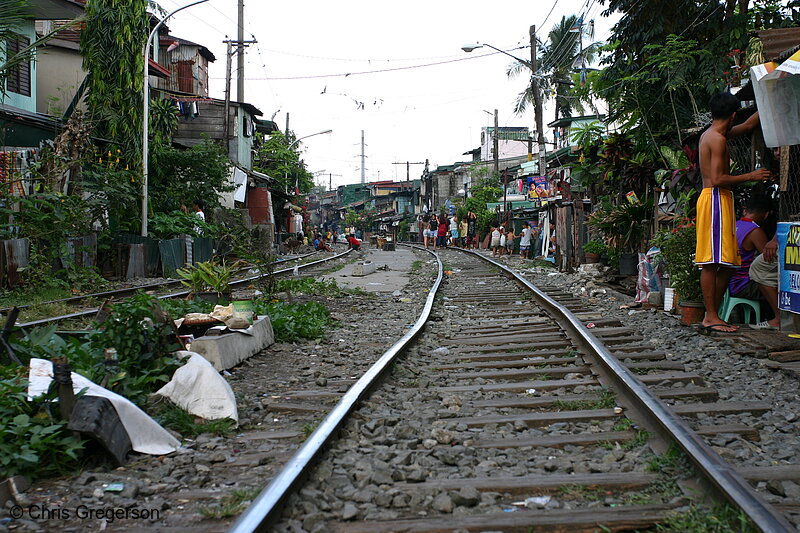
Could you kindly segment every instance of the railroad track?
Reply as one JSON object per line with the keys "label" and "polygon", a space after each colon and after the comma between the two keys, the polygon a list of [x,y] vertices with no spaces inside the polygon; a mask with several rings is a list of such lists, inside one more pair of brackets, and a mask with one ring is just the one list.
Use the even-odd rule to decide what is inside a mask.
{"label": "railroad track", "polygon": [[[165,281],[136,286],[128,287],[106,291],[41,302],[37,304],[29,304],[14,306],[20,311],[31,307],[35,305],[80,304],[80,302],[90,300],[100,300],[117,299],[130,296],[140,291],[151,291],[183,286],[181,280],[174,279]],[[313,252],[294,257],[277,260],[271,264],[276,265],[298,260],[314,255],[319,252]],[[0,308],[0,314],[8,315],[14,307]],[[236,275],[242,274],[252,269],[252,267],[245,267],[236,271]]]}
{"label": "railroad track", "polygon": [[696,374],[688,372],[617,321],[593,313],[569,293],[537,288],[505,267],[476,254],[445,251],[453,276],[442,284],[442,265],[419,320],[346,393],[293,457],[236,522],[231,531],[336,531],[349,532],[416,531],[607,531],[646,529],[687,508],[687,495],[705,494],[710,502],[723,502],[747,516],[758,530],[772,532],[797,530],[780,511],[798,510],[795,501],[776,509],[749,485],[800,478],[800,468],[790,465],[733,469],[706,444],[706,439],[758,439],[757,429],[730,419],[741,413],[757,416],[771,407],[763,402],[725,402]]}
{"label": "railroad track", "polygon": [[[140,291],[154,290],[181,286],[180,280],[170,281],[171,282],[146,285],[75,297],[46,303],[68,303],[73,304],[92,299],[97,300],[116,299],[129,296]],[[99,307],[90,307],[76,312],[15,324],[19,327],[34,327],[43,326],[67,320],[80,319],[92,316],[99,312]],[[321,259],[299,264],[294,266],[275,270],[273,275],[281,275],[293,273],[295,269],[313,273],[315,269],[326,268],[329,263],[347,256],[350,252],[349,249]],[[247,275],[233,281],[229,284],[232,289],[246,287],[266,274]],[[158,299],[184,298],[191,293],[187,289],[157,296]],[[280,264],[303,259],[316,254],[316,252],[309,254],[305,254],[291,259],[278,261],[272,264]],[[253,270],[249,267],[240,270],[239,274]]]}

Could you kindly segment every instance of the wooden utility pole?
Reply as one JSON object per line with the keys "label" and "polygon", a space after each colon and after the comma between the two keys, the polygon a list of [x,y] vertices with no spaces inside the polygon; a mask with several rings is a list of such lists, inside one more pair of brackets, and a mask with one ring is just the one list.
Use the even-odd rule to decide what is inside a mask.
{"label": "wooden utility pole", "polygon": [[[545,142],[543,130],[542,103],[536,71],[537,71],[537,45],[535,25],[531,25],[529,30],[531,49],[531,89],[533,93],[538,149],[538,173],[542,176],[546,175],[545,158]],[[529,153],[529,160],[532,160],[532,154]]]}
{"label": "wooden utility pole", "polygon": [[231,78],[232,46],[232,42],[227,39],[226,66],[226,75],[225,94],[223,126],[223,137],[225,144],[226,154],[229,150],[228,142],[229,140],[229,115],[231,95]]}
{"label": "wooden utility pole", "polygon": [[428,163],[424,162],[410,162],[408,161],[404,163],[400,162],[396,162],[392,164],[397,165],[406,165],[407,169],[407,181],[410,181],[410,165],[414,164],[415,165],[425,165]]}
{"label": "wooden utility pole", "polygon": [[289,121],[290,119],[289,112],[287,112],[286,115],[285,135],[288,139],[289,131]]}
{"label": "wooden utility pole", "polygon": [[238,26],[237,41],[238,47],[237,54],[237,101],[241,102],[245,102],[244,87],[245,75],[244,46],[244,0],[238,0]]}
{"label": "wooden utility pole", "polygon": [[[256,43],[256,40],[250,40],[246,41],[240,40],[235,41],[231,40],[222,41],[227,44],[226,61],[226,78],[225,93],[224,120],[223,135],[226,145],[226,150],[230,150],[228,144],[230,132],[230,128],[229,124],[230,118],[229,114],[231,97],[232,57],[234,53],[233,46],[236,46],[236,51],[243,55],[243,49],[251,44]],[[239,95],[240,101],[243,95]],[[239,81],[243,82],[243,77]]]}
{"label": "wooden utility pole", "polygon": [[494,169],[495,173],[499,174],[499,125],[498,110],[494,108],[494,121],[493,144],[493,149]]}

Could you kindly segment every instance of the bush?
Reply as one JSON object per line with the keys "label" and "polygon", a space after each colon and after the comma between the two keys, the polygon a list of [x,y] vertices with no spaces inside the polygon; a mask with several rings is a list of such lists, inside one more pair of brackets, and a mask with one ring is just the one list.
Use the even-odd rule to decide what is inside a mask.
{"label": "bush", "polygon": [[327,327],[333,322],[327,307],[315,302],[310,302],[302,304],[262,300],[255,301],[255,312],[259,315],[268,315],[272,325],[276,341],[281,342],[289,342],[299,339],[315,339],[322,338]]}
{"label": "bush", "polygon": [[77,453],[82,447],[83,443],[66,430],[66,422],[54,420],[47,411],[51,403],[51,397],[44,395],[31,401],[27,400],[28,379],[14,374],[14,370],[7,367],[0,367],[0,446],[0,479],[20,474],[34,478],[67,472],[77,465],[78,458]]}
{"label": "bush", "polygon": [[672,286],[679,294],[682,300],[693,301],[702,301],[702,292],[700,286],[700,269],[695,265],[696,241],[696,228],[694,219],[681,219],[675,228],[659,231],[652,241],[652,244],[660,248],[661,252],[660,256],[663,260],[666,266]]}
{"label": "bush", "polygon": [[599,255],[603,254],[606,250],[605,244],[600,241],[596,240],[591,240],[583,245],[583,251],[586,253],[596,254]]}

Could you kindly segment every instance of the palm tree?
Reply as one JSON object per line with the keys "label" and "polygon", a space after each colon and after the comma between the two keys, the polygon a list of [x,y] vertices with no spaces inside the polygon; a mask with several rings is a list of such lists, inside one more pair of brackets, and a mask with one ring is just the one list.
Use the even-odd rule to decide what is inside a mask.
{"label": "palm tree", "polygon": [[[571,115],[573,108],[582,111],[581,102],[571,95],[569,88],[572,84],[572,74],[593,60],[602,43],[593,42],[580,48],[584,37],[590,42],[593,37],[593,23],[585,24],[575,15],[561,17],[561,21],[554,25],[548,35],[547,42],[539,45],[541,52],[537,58],[539,74],[542,74],[539,85],[543,98],[555,95],[555,118]],[[524,91],[519,94],[515,103],[515,113],[522,114],[533,101],[532,89],[529,85]],[[506,71],[511,79],[529,67],[523,62],[513,62]]]}

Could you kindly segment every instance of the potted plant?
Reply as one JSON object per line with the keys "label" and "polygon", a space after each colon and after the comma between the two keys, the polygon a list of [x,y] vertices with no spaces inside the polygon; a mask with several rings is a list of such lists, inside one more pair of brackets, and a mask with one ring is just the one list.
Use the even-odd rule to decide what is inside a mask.
{"label": "potted plant", "polygon": [[613,205],[607,197],[597,210],[588,217],[587,224],[599,231],[605,237],[608,247],[620,252],[619,270],[621,275],[635,275],[637,271],[637,253],[642,250],[647,238],[649,223],[652,217],[652,199],[634,203],[624,201],[617,205]]}
{"label": "potted plant", "polygon": [[598,263],[600,260],[600,256],[606,251],[606,247],[604,243],[598,240],[591,240],[583,245],[583,249],[585,256],[585,263]]}
{"label": "potted plant", "polygon": [[230,301],[230,281],[233,276],[234,270],[223,263],[202,262],[176,270],[183,279],[182,284],[189,288],[194,299],[209,301],[216,304],[221,300]]}
{"label": "potted plant", "polygon": [[704,309],[700,279],[700,269],[695,265],[696,237],[696,228],[694,219],[680,219],[674,228],[660,231],[653,239],[653,244],[661,249],[660,256],[664,263],[673,287],[680,297],[678,304],[681,310],[682,322],[687,325],[701,322],[704,315]]}

